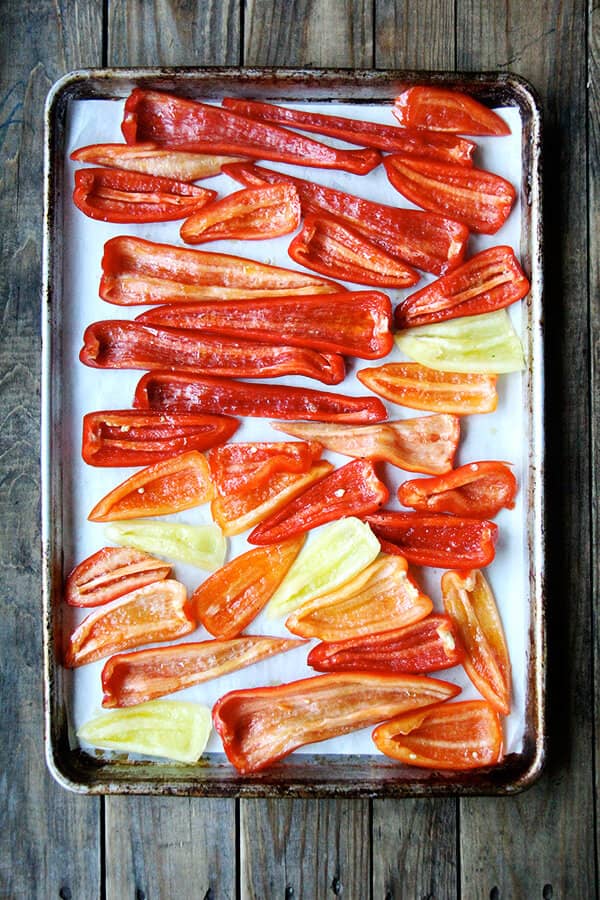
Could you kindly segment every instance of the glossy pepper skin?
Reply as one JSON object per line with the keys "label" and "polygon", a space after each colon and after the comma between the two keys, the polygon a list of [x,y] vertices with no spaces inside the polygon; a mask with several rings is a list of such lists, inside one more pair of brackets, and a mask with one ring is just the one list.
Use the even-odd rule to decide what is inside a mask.
{"label": "glossy pepper skin", "polygon": [[168,578],[172,565],[140,551],[123,547],[104,547],[81,562],[72,570],[66,580],[64,598],[69,605],[79,607],[93,607],[102,605],[140,587]]}
{"label": "glossy pepper skin", "polygon": [[282,472],[299,473],[307,472],[315,461],[320,457],[322,449],[320,443],[300,441],[296,442],[280,441],[282,442],[241,442],[229,443],[213,449],[206,455],[217,493],[222,496],[234,493],[248,493],[265,484],[275,475]]}
{"label": "glossy pepper skin", "polygon": [[90,218],[113,223],[141,223],[171,221],[186,218],[213,200],[217,195],[216,191],[168,178],[147,175],[142,173],[106,168],[89,168],[76,171],[73,200],[78,209]]}
{"label": "glossy pepper skin", "polygon": [[401,125],[410,129],[429,129],[439,132],[487,136],[501,136],[510,134],[510,128],[499,115],[468,95],[461,92],[434,86],[416,86],[408,89],[397,97],[392,111]]}
{"label": "glossy pepper skin", "polygon": [[496,389],[497,376],[492,374],[447,372],[433,369],[415,362],[385,363],[380,366],[356,371],[356,377],[360,382],[375,393],[394,403],[411,408],[440,413],[459,415],[493,412],[496,408],[498,400]]}
{"label": "glossy pepper skin", "polygon": [[514,508],[517,489],[517,482],[509,467],[503,462],[486,460],[467,464],[436,478],[417,479],[405,482],[398,488],[398,498],[403,505],[419,510],[424,510],[485,519],[492,518],[503,508]]}
{"label": "glossy pepper skin", "polygon": [[339,169],[356,174],[366,174],[379,164],[382,156],[375,150],[339,150],[275,125],[262,123],[222,108],[155,91],[147,91],[136,88],[125,103],[122,131],[128,145],[147,140],[171,148],[193,151],[247,156],[327,169]]}
{"label": "glossy pepper skin", "polygon": [[182,225],[180,231],[181,238],[187,243],[196,244],[224,239],[262,240],[281,236],[294,231],[300,223],[301,209],[296,189],[291,185],[281,184],[252,188],[247,188],[227,196],[190,215]]}
{"label": "glossy pepper skin", "polygon": [[165,177],[187,182],[197,180],[219,174],[222,165],[227,162],[242,161],[240,157],[219,156],[164,149],[156,144],[148,142],[131,145],[120,143],[110,143],[90,145],[76,149],[71,155],[72,160],[156,176]]}

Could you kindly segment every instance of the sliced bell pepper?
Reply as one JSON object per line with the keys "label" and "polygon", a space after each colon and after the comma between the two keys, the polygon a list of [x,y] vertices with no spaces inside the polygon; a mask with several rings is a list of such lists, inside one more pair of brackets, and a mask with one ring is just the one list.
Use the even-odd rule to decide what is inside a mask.
{"label": "sliced bell pepper", "polygon": [[444,568],[453,567],[466,569],[475,566],[486,566],[494,560],[495,551],[494,547],[498,530],[495,524],[486,520],[446,515],[384,510],[365,516],[365,520],[380,539],[385,552],[398,552],[413,564]]}
{"label": "sliced bell pepper", "polygon": [[426,287],[409,296],[396,307],[395,324],[398,329],[428,324],[458,317],[490,312],[507,306],[525,297],[531,287],[511,248],[507,246],[498,246],[480,252],[452,272],[445,275]]}
{"label": "sliced bell pepper", "polygon": [[119,236],[106,241],[102,262],[102,274],[99,291],[101,298],[117,305],[146,305],[164,303],[180,303],[216,299],[237,299],[340,292],[344,288],[317,276],[268,265],[236,256],[156,243],[130,236]]}
{"label": "sliced bell pepper", "polygon": [[271,477],[281,472],[306,473],[321,454],[321,445],[316,442],[283,442],[255,442],[229,443],[217,448],[206,455],[217,493],[221,496],[226,496],[232,493],[244,494],[252,491],[268,482]]}
{"label": "sliced bell pepper", "polygon": [[508,218],[516,198],[516,190],[505,178],[483,170],[392,154],[383,161],[389,181],[396,190],[412,202],[430,212],[448,216],[465,225],[474,233],[495,234]]}
{"label": "sliced bell pepper", "polygon": [[73,200],[78,209],[90,218],[111,223],[142,223],[171,221],[188,217],[218,196],[216,191],[172,179],[123,170],[106,168],[91,168],[76,171]]}
{"label": "sliced bell pepper", "polygon": [[249,543],[261,545],[278,543],[331,521],[349,516],[362,516],[374,511],[389,500],[389,492],[385,484],[378,478],[373,462],[369,460],[356,459],[335,470],[257,525],[248,537]]}
{"label": "sliced bell pepper", "polygon": [[167,578],[171,571],[171,565],[142,552],[130,548],[104,547],[77,565],[66,579],[64,598],[69,605],[79,607],[94,607],[104,604],[138,588]]}
{"label": "sliced bell pepper", "polygon": [[214,488],[207,460],[204,455],[195,450],[187,452],[154,464],[134,474],[103,497],[94,507],[87,518],[91,521],[100,522],[170,514],[204,504],[214,497]]}
{"label": "sliced bell pepper", "polygon": [[345,376],[345,364],[342,356],[306,348],[267,344],[261,342],[216,335],[205,335],[200,331],[149,325],[137,321],[119,320],[107,320],[90,324],[84,334],[84,345],[80,353],[80,361],[94,368],[143,369],[170,368],[202,374],[225,377],[266,378],[287,375],[303,375],[330,385],[341,383]]}
{"label": "sliced bell pepper", "polygon": [[488,374],[447,372],[436,370],[418,363],[404,362],[402,363],[386,363],[380,366],[356,371],[356,377],[360,382],[375,393],[396,404],[415,409],[458,415],[493,412],[496,408],[498,400],[496,389],[497,376]]}
{"label": "sliced bell pepper", "polygon": [[315,637],[328,642],[343,641],[350,638],[367,637],[372,634],[402,628],[425,618],[433,609],[432,601],[427,595],[423,594],[408,573],[408,565],[403,556],[380,554],[369,566],[334,590],[322,593],[305,603],[287,618],[286,626],[291,632],[307,638]]}
{"label": "sliced bell pepper", "polygon": [[385,287],[406,287],[414,285],[419,279],[419,274],[360,233],[340,220],[323,214],[315,215],[309,214],[305,219],[302,230],[294,237],[288,249],[289,256],[299,264],[332,278],[354,283]]}
{"label": "sliced bell pepper", "polygon": [[356,174],[365,174],[377,166],[381,160],[380,154],[373,150],[339,150],[278,126],[262,123],[222,108],[160,92],[136,88],[126,101],[121,131],[129,145],[142,141],[151,141],[163,146],[200,152],[235,154],[318,168],[339,169]]}
{"label": "sliced bell pepper", "polygon": [[521,342],[505,309],[492,312],[424,325],[396,333],[394,338],[398,348],[410,358],[433,369],[463,373],[500,374],[523,370],[525,364]]}
{"label": "sliced bell pepper", "polygon": [[82,455],[85,462],[94,466],[142,466],[166,459],[180,452],[193,449],[201,451],[225,442],[237,429],[240,423],[235,419],[227,416],[185,412],[176,414],[151,410],[139,411],[126,409],[109,411],[97,411],[85,414],[83,420]]}
{"label": "sliced bell pepper", "polygon": [[169,579],[146,585],[116,599],[89,614],[71,634],[66,642],[64,661],[66,667],[75,668],[121,651],[144,644],[173,640],[189,633],[197,627],[186,608],[187,594],[185,586],[174,580]]}
{"label": "sliced bell pepper", "polygon": [[311,214],[333,216],[362,234],[389,254],[411,266],[440,275],[460,265],[464,258],[469,232],[465,225],[449,218],[416,210],[403,209],[373,202],[338,190],[248,163],[224,164],[222,171],[238,181],[247,185],[284,182],[293,184],[298,191],[304,216]]}
{"label": "sliced bell pepper", "polygon": [[233,691],[221,698],[213,708],[213,723],[223,742],[224,749],[231,763],[243,774],[259,771],[288,755],[301,746],[353,731],[405,712],[445,701],[460,692],[458,686],[423,676],[392,675],[357,673],[337,673],[308,678],[282,685]]}
{"label": "sliced bell pepper", "polygon": [[214,636],[223,639],[236,637],[249,625],[264,607],[285,576],[303,546],[304,536],[299,536],[276,545],[252,549],[232,560],[199,585],[192,595],[190,602],[197,620]]}
{"label": "sliced bell pepper", "polygon": [[138,143],[133,145],[114,143],[105,143],[85,146],[74,151],[70,156],[72,160],[163,177],[167,177],[183,181],[194,181],[219,174],[222,165],[228,162],[241,161],[241,157],[206,155],[162,148],[152,143]]}
{"label": "sliced bell pepper", "polygon": [[138,408],[180,412],[184,411],[233,413],[253,417],[271,417],[281,419],[299,419],[344,422],[353,424],[384,421],[387,417],[387,413],[379,398],[349,396],[290,386],[247,383],[232,380],[197,376],[169,371],[149,372],[141,378],[135,392],[134,405]]}
{"label": "sliced bell pepper", "polygon": [[510,128],[498,114],[467,94],[445,88],[433,86],[413,86],[395,98],[395,104],[392,111],[402,126],[412,129],[430,129],[436,132],[445,132],[461,134],[499,136],[511,134]]}
{"label": "sliced bell pepper", "polygon": [[459,419],[455,416],[441,414],[372,425],[359,426],[312,423],[272,424],[273,428],[299,438],[317,441],[329,450],[349,456],[385,461],[406,470],[432,474],[443,473],[451,470],[460,437]]}
{"label": "sliced bell pepper", "polygon": [[405,506],[420,510],[426,510],[485,519],[492,518],[503,508],[514,508],[517,489],[517,482],[509,467],[504,463],[496,461],[481,461],[464,465],[444,475],[434,478],[417,479],[404,482],[398,489],[399,500]]}
{"label": "sliced bell pepper", "polygon": [[503,743],[502,726],[497,712],[485,701],[472,700],[433,706],[415,713],[408,713],[380,725],[374,731],[372,737],[379,750],[386,755],[407,765],[440,770],[468,770],[497,764],[501,760]]}
{"label": "sliced bell pepper", "polygon": [[249,118],[333,137],[358,145],[388,151],[393,151],[467,165],[472,164],[472,156],[476,145],[469,140],[452,138],[443,134],[427,134],[414,130],[410,131],[393,125],[389,125],[303,110],[292,109],[273,104],[226,97],[222,102],[223,106]]}
{"label": "sliced bell pepper", "polygon": [[210,640],[149,649],[113,656],[104,665],[101,676],[103,692],[102,706],[106,708],[127,707],[160,697],[206,681],[224,676],[273,655],[295,649],[305,643],[301,640],[245,635],[231,640]]}
{"label": "sliced bell pepper", "polygon": [[129,520],[125,522],[112,522],[106,529],[106,536],[115,543],[153,553],[181,562],[188,563],[206,571],[214,571],[223,565],[226,551],[226,541],[218,528],[214,525],[189,525],[177,522],[166,522]]}
{"label": "sliced bell pepper", "polygon": [[466,571],[448,571],[441,577],[442,597],[445,609],[455,624],[461,642],[465,650],[464,668],[474,685],[499,713],[506,715],[510,714],[511,696],[511,669],[509,653],[493,591],[480,570]]}
{"label": "sliced bell pepper", "polygon": [[354,578],[379,555],[380,545],[369,526],[355,517],[349,517],[330,523],[313,537],[297,558],[270,600],[267,611],[270,618],[290,612],[317,596],[331,591]]}
{"label": "sliced bell pepper", "polygon": [[301,209],[297,192],[293,185],[279,184],[242,189],[211,204],[197,214],[193,214],[182,225],[180,231],[181,238],[187,243],[196,244],[215,240],[229,239],[261,240],[282,236],[295,230],[300,225]]}
{"label": "sliced bell pepper", "polygon": [[343,671],[395,672],[409,674],[424,674],[452,667],[462,662],[464,654],[456,639],[452,622],[448,616],[433,614],[413,624],[401,628],[333,642],[323,642],[314,647],[308,655],[307,664],[320,672]]}
{"label": "sliced bell pepper", "polygon": [[386,356],[394,346],[391,331],[391,302],[385,294],[377,291],[343,292],[338,294],[286,296],[253,300],[231,301],[221,300],[206,303],[169,305],[151,309],[139,315],[136,320],[149,324],[177,328],[200,329],[207,333],[214,333],[253,340],[281,343],[367,359],[376,359]]}

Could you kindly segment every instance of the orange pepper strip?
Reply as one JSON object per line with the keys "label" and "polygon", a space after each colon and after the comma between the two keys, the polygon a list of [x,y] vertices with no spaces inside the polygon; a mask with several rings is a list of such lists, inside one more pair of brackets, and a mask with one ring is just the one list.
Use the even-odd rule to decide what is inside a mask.
{"label": "orange pepper strip", "polygon": [[456,515],[487,519],[493,517],[503,508],[513,508],[517,485],[516,479],[508,466],[500,461],[487,461],[468,463],[448,473],[434,478],[416,479],[404,482],[398,489],[398,498],[403,505],[419,510],[450,513]]}
{"label": "orange pepper strip", "polygon": [[301,217],[301,209],[297,191],[292,185],[281,184],[242,189],[206,206],[202,211],[202,215],[193,213],[182,225],[180,231],[181,238],[187,243],[196,244],[224,239],[262,240],[288,234],[299,226]]}
{"label": "orange pepper strip", "polygon": [[460,415],[493,412],[496,408],[498,399],[496,388],[497,375],[446,372],[434,370],[415,362],[403,362],[401,363],[387,363],[380,366],[361,370],[356,373],[359,381],[375,393],[399,405],[422,410]]}

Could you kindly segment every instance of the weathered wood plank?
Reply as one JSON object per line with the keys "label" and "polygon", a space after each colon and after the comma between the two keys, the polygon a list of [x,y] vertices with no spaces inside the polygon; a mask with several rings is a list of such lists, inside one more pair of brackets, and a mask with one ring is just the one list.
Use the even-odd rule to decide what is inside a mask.
{"label": "weathered wood plank", "polygon": [[68,70],[86,64],[100,63],[98,4],[81,2],[71,15],[65,4],[34,0],[30,2],[3,4],[0,34],[0,245],[1,249],[0,294],[2,301],[0,355],[0,402],[2,425],[0,444],[2,591],[0,599],[0,643],[2,647],[2,741],[0,807],[3,812],[0,839],[0,896],[14,898],[85,896],[91,898],[100,896],[99,822],[101,802],[68,794],[53,781],[46,768],[43,753],[42,668],[39,501],[39,342],[42,217],[42,111],[46,93],[53,82]]}
{"label": "weathered wood plank", "polygon": [[591,686],[591,580],[589,543],[581,537],[590,534],[590,426],[587,391],[581,389],[589,374],[589,346],[587,289],[586,124],[585,80],[586,76],[585,4],[579,0],[556,2],[541,0],[527,4],[487,3],[473,0],[460,5],[457,33],[459,69],[510,69],[530,79],[542,95],[546,113],[546,293],[547,387],[548,397],[560,397],[560,414],[548,417],[547,430],[549,485],[563,484],[563,491],[551,490],[548,557],[549,666],[548,695],[550,750],[548,770],[539,783],[523,795],[503,801],[461,801],[461,885],[463,898],[535,896],[554,897],[594,896],[592,732]]}
{"label": "weathered wood plank", "polygon": [[455,12],[454,0],[422,0],[417,4],[399,0],[375,0],[375,64],[377,68],[393,68],[435,70],[453,70],[455,66],[455,36],[454,32]]}

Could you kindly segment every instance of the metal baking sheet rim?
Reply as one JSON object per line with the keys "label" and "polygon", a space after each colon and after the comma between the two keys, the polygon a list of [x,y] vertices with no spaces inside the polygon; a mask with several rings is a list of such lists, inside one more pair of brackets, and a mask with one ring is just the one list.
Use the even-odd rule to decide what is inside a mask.
{"label": "metal baking sheet rim", "polygon": [[[236,68],[162,69],[93,69],[71,72],[58,81],[48,94],[45,110],[44,206],[42,319],[41,504],[45,741],[46,760],[51,774],[66,789],[85,794],[140,794],[229,797],[369,797],[503,795],[516,793],[531,785],[543,771],[546,747],[545,704],[546,645],[545,576],[543,307],[542,228],[542,113],[535,90],[521,77],[507,73],[465,73],[388,70],[317,70]],[[55,434],[60,408],[60,380],[53,377],[55,360],[60,358],[60,285],[61,235],[57,223],[63,200],[57,162],[62,160],[66,109],[69,99],[124,97],[136,85],[195,93],[201,85],[220,93],[224,86],[241,94],[292,100],[310,94],[311,99],[385,100],[414,83],[434,83],[465,89],[484,100],[504,101],[521,108],[527,175],[522,184],[524,217],[527,223],[522,240],[522,256],[531,274],[528,329],[528,409],[531,426],[531,466],[537,477],[530,479],[528,528],[531,608],[526,728],[522,752],[508,755],[500,766],[468,773],[444,773],[401,769],[394,763],[377,756],[315,756],[292,757],[262,773],[241,777],[224,761],[215,765],[202,760],[194,767],[136,762],[102,761],[68,746],[65,694],[67,674],[57,662],[58,632],[55,600],[62,588],[61,512],[59,506],[60,446]]]}

